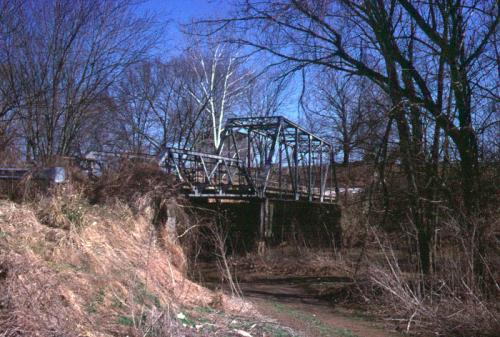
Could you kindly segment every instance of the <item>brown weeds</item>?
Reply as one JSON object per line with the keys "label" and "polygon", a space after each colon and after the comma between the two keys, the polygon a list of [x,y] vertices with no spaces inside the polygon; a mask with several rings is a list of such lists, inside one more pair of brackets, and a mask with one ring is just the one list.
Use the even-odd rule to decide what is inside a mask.
{"label": "brown weeds", "polygon": [[[0,298],[0,329],[4,336],[29,336],[37,334],[41,336],[72,336],[76,335],[99,336],[125,334],[141,336],[168,330],[170,335],[176,329],[175,313],[184,307],[200,306],[205,307],[217,300],[220,296],[186,279],[186,259],[175,235],[159,224],[157,204],[147,198],[154,198],[154,194],[147,194],[136,198],[133,206],[116,198],[107,198],[107,203],[100,205],[92,205],[80,194],[72,194],[65,192],[51,196],[43,196],[29,204],[21,205],[6,201],[0,201]],[[223,305],[231,305],[232,301],[224,296]]]}
{"label": "brown weeds", "polygon": [[500,328],[500,321],[497,314],[499,309],[494,296],[486,296],[484,292],[474,280],[470,269],[473,265],[465,245],[460,252],[451,247],[441,250],[436,258],[441,268],[437,270],[431,275],[423,275],[402,270],[397,254],[386,240],[382,240],[378,234],[374,232],[384,257],[384,263],[372,262],[369,269],[369,276],[374,285],[382,290],[383,296],[378,295],[376,301],[381,302],[385,308],[385,312],[402,330],[427,335],[450,336],[496,336]]}

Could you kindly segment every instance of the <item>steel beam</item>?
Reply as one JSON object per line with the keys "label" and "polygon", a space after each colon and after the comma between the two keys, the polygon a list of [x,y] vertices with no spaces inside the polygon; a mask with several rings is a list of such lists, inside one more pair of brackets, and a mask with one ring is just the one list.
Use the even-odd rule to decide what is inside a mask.
{"label": "steel beam", "polygon": [[[256,117],[232,118],[227,121],[219,147],[214,154],[172,148],[168,148],[159,159],[162,165],[171,166],[181,178],[194,180],[189,175],[195,171],[195,181],[198,172],[203,172],[204,185],[192,180],[192,188],[196,195],[217,196],[221,197],[239,195],[247,198],[250,194],[257,198],[266,198],[270,196],[286,199],[299,199],[327,201],[325,197],[327,180],[334,184],[334,169],[333,148],[330,143],[282,116]],[[282,157],[285,150],[285,158]]]}

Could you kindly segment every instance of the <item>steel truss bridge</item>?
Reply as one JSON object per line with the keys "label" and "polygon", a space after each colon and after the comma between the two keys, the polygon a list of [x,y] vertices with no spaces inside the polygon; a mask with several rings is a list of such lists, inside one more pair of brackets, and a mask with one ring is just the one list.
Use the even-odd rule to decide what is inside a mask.
{"label": "steel truss bridge", "polygon": [[158,158],[159,164],[169,172],[175,173],[184,184],[189,196],[214,198],[235,199],[256,198],[260,199],[303,200],[321,202],[334,202],[336,181],[333,146],[325,140],[307,131],[302,127],[282,116],[262,117],[232,118],[228,120],[222,133],[220,144],[213,154],[170,147],[166,147]]}

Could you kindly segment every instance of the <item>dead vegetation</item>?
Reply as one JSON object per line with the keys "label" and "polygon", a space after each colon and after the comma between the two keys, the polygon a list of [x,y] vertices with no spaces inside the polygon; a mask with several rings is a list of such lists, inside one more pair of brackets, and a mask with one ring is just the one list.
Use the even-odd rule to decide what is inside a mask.
{"label": "dead vegetation", "polygon": [[[217,279],[228,286],[234,296],[241,293],[237,281],[251,282],[256,280],[300,277],[335,278],[330,281],[309,282],[307,291],[333,303],[368,308],[371,313],[397,326],[399,330],[412,334],[448,336],[494,336],[500,327],[497,317],[498,265],[495,228],[499,225],[484,219],[478,226],[487,233],[490,254],[486,256],[491,290],[488,294],[475,282],[470,241],[460,235],[459,226],[451,216],[442,228],[432,252],[434,269],[433,274],[425,277],[419,272],[417,254],[402,247],[404,240],[412,237],[411,226],[405,227],[406,237],[368,222],[369,209],[362,198],[349,200],[350,204],[343,209],[343,249],[317,250],[285,242],[263,255],[252,253],[243,257],[227,256],[227,228],[213,221],[213,213],[200,212],[206,216],[196,217],[185,201],[176,197],[175,187],[158,168],[144,164],[124,165],[119,171],[108,171],[95,182],[71,170],[72,183],[48,189],[27,178],[17,185],[13,195],[15,201],[0,201],[0,326],[4,336],[55,335],[61,336],[79,334],[88,336],[127,335],[131,336],[238,335],[235,330],[247,331],[250,327],[257,336],[269,327],[266,322],[239,317],[232,314],[256,314],[249,305],[236,297],[228,297],[220,291],[210,291],[189,280],[203,264],[197,262],[203,244],[209,244],[219,268]],[[168,219],[173,216],[178,220],[174,228]],[[239,321],[241,325],[231,326],[233,320]]]}
{"label": "dead vegetation", "polygon": [[382,311],[386,318],[394,322],[402,331],[424,335],[453,336],[496,336],[500,328],[498,297],[499,286],[497,282],[498,278],[498,260],[485,261],[485,265],[489,266],[490,279],[493,284],[489,285],[487,289],[478,284],[474,275],[470,242],[470,238],[460,238],[460,244],[456,246],[451,245],[449,241],[437,250],[434,257],[437,268],[431,276],[424,276],[409,269],[404,263],[404,256],[399,252],[393,250],[387,238],[382,239],[375,232],[382,258],[378,261],[371,259],[367,271],[368,280],[372,285],[371,289],[378,288],[379,294],[365,294],[368,298],[384,306]]}
{"label": "dead vegetation", "polygon": [[6,203],[2,204],[2,268],[4,275],[2,286],[3,315],[1,323],[3,330],[14,336],[17,331],[37,332],[47,336],[56,331],[65,335],[72,335],[71,331],[77,331],[82,334],[98,332],[102,334],[129,333],[131,329],[147,329],[155,320],[159,320],[166,310],[177,311],[180,305],[208,306],[214,296],[207,290],[185,279],[182,250],[160,249],[155,241],[150,222],[146,215],[135,216],[127,206],[118,204],[106,207],[81,205],[71,209],[50,200],[53,207],[42,211],[44,224],[40,223],[35,214],[29,207]]}
{"label": "dead vegetation", "polygon": [[478,250],[474,246],[474,238],[463,236],[457,215],[450,214],[441,224],[434,234],[434,244],[431,251],[432,273],[427,275],[421,273],[419,264],[418,251],[408,248],[416,238],[416,229],[402,219],[399,232],[369,223],[367,209],[361,209],[355,204],[350,206],[343,220],[344,236],[343,258],[348,262],[360,296],[355,296],[369,311],[395,325],[398,330],[412,335],[461,336],[496,336],[500,328],[498,299],[499,289],[499,260],[496,230],[499,221],[493,216],[475,220],[474,225],[487,239],[484,243],[488,248],[487,253],[480,256],[485,267],[483,279],[478,281],[474,260],[479,257],[473,254]]}
{"label": "dead vegetation", "polygon": [[405,236],[369,224],[366,219],[367,215],[362,203],[358,203],[343,214],[344,245],[341,250],[320,250],[285,244],[268,251],[265,255],[253,254],[231,258],[231,267],[240,281],[249,284],[265,280],[303,284],[308,294],[320,299],[355,310],[360,310],[405,334],[423,336],[496,336],[500,328],[498,299],[499,287],[497,239],[495,233],[498,224],[494,218],[479,220],[476,225],[487,232],[489,253],[482,257],[487,267],[487,278],[491,283],[486,286],[478,282],[474,271],[472,239],[460,235],[460,229],[456,219],[450,217],[442,226],[432,253],[434,269],[432,275],[424,275],[418,271],[418,259],[415,252],[408,251],[404,245]]}
{"label": "dead vegetation", "polygon": [[333,250],[314,249],[292,245],[285,243],[273,249],[268,249],[265,254],[250,253],[243,257],[233,257],[230,259],[231,263],[231,269],[236,271],[238,276],[246,282],[251,282],[253,278],[279,278],[291,276],[315,276],[348,275],[350,268]]}
{"label": "dead vegetation", "polygon": [[[119,335],[138,336],[162,336],[205,335],[203,324],[196,329],[194,323],[177,317],[197,308],[208,308],[212,311],[226,311],[227,315],[256,314],[250,305],[239,299],[210,291],[187,279],[187,258],[176,236],[165,224],[167,207],[175,210],[177,218],[182,221],[183,209],[175,202],[172,185],[160,179],[159,174],[136,167],[108,176],[93,184],[76,184],[57,188],[20,203],[0,199],[0,336],[115,336]],[[211,331],[232,331],[228,317],[209,324]],[[180,223],[180,232],[190,223]]]}
{"label": "dead vegetation", "polygon": [[104,171],[102,176],[91,185],[91,188],[85,191],[91,203],[98,204],[109,202],[113,200],[132,201],[146,197],[160,197],[166,200],[171,196],[176,189],[174,177],[166,175],[158,166],[153,163],[144,163],[140,162],[136,163],[124,161],[117,167]]}

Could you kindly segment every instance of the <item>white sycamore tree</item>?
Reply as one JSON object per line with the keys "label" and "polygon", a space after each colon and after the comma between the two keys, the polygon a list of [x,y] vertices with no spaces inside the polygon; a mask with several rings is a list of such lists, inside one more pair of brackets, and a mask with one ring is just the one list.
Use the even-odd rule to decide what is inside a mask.
{"label": "white sycamore tree", "polygon": [[193,68],[199,80],[197,86],[189,89],[191,96],[201,105],[205,105],[205,111],[209,114],[211,125],[211,132],[215,149],[219,147],[223,130],[225,117],[236,106],[238,98],[248,86],[249,81],[251,76],[249,72],[243,70],[241,67],[242,60],[235,53],[231,53],[223,44],[218,44],[205,53],[198,52],[193,54]]}

